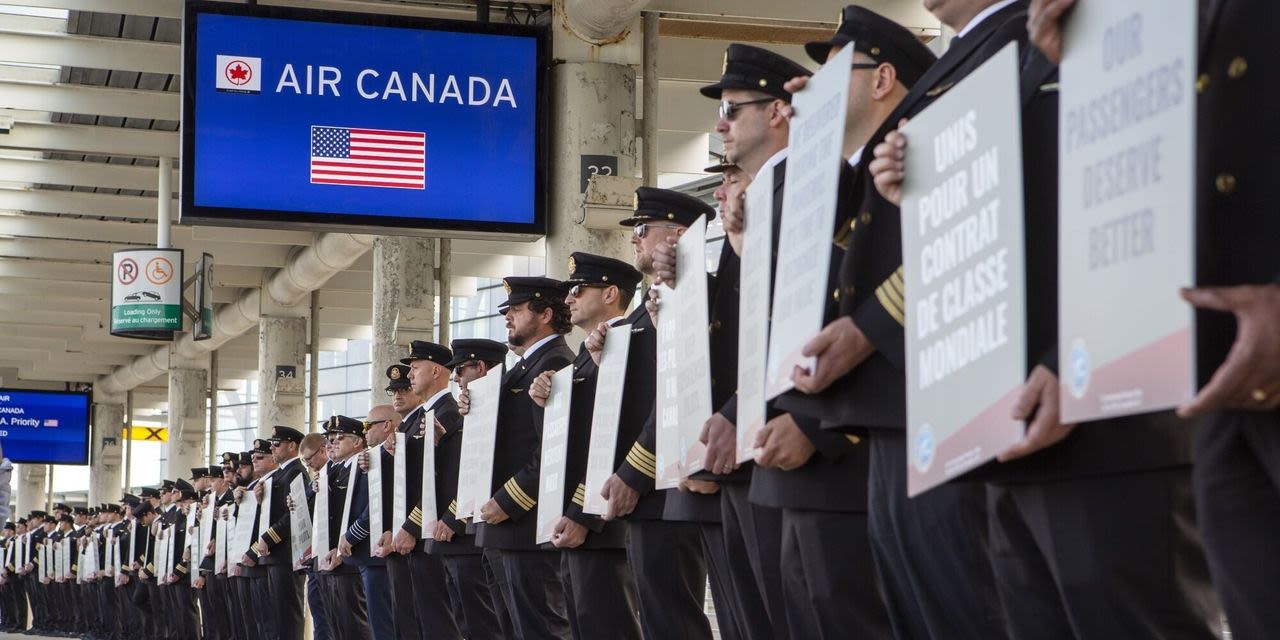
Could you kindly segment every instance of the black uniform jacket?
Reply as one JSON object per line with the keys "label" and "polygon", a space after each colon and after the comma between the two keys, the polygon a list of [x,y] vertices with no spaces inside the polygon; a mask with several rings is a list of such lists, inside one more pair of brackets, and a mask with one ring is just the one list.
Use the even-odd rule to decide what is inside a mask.
{"label": "black uniform jacket", "polygon": [[536,550],[536,503],[540,470],[543,411],[532,402],[527,392],[534,379],[544,371],[557,371],[570,364],[575,357],[562,336],[557,336],[507,371],[501,380],[492,484],[493,498],[510,518],[496,525],[476,524],[476,542],[480,547],[519,550]]}
{"label": "black uniform jacket", "polygon": [[[873,354],[825,393],[824,426],[842,430],[874,428],[901,430],[905,428],[904,309],[900,215],[899,209],[881,197],[872,184],[866,157],[848,187],[854,195],[861,194],[861,206],[841,210],[835,240],[846,248],[840,276],[840,314],[850,316],[875,347]],[[863,154],[868,154],[902,118],[917,115],[1011,41],[1024,46],[1027,40],[1025,2],[1016,2],[987,17],[968,34],[953,41],[947,52],[925,73],[867,143]]]}

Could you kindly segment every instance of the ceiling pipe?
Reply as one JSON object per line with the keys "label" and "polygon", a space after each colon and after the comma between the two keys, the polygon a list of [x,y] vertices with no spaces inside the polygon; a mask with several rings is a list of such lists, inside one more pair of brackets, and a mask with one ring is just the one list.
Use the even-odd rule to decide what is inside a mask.
{"label": "ceiling pipe", "polygon": [[631,27],[649,0],[555,0],[562,8],[560,13],[568,30],[581,39],[593,45],[603,45],[615,43],[625,39]]}
{"label": "ceiling pipe", "polygon": [[373,246],[374,236],[357,234],[327,233],[319,236],[314,244],[301,250],[285,266],[274,273],[261,289],[246,289],[236,301],[221,306],[214,315],[211,338],[197,342],[187,332],[176,343],[159,347],[106,375],[99,378],[94,387],[108,394],[123,393],[154,380],[168,371],[172,348],[181,358],[194,359],[209,353],[231,340],[243,334],[258,324],[261,306],[261,296],[264,291],[277,303],[287,306],[297,305],[313,291],[319,289],[334,275],[349,267]]}

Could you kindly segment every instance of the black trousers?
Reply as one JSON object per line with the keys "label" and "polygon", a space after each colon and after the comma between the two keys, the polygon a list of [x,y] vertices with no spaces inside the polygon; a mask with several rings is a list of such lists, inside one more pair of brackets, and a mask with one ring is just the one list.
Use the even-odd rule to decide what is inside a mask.
{"label": "black trousers", "polygon": [[281,640],[302,640],[304,628],[303,615],[303,599],[304,577],[292,570],[291,561],[265,565],[265,599],[259,601],[269,603],[273,610],[272,617],[275,627],[275,637]]}
{"label": "black trousers", "polygon": [[166,610],[161,592],[162,588],[156,583],[157,579],[153,578],[144,583],[146,594],[145,601],[148,607],[147,614],[148,626],[150,637],[157,638],[171,638],[170,612]]}
{"label": "black trousers", "polygon": [[899,640],[941,638],[979,638],[995,640],[1008,637],[987,549],[987,526],[985,486],[979,483],[947,483],[909,500],[906,491],[906,441],[903,433],[885,431],[869,437],[870,461],[868,490],[869,520],[868,524],[873,554],[882,583],[886,604],[895,637]]}
{"label": "black trousers", "polygon": [[437,555],[449,576],[464,617],[469,640],[494,640],[511,637],[505,633],[494,603],[489,578],[482,555],[477,553],[465,555]]}
{"label": "black trousers", "polygon": [[1196,504],[1214,586],[1221,597],[1234,638],[1244,640],[1275,637],[1280,625],[1280,549],[1280,456],[1280,411],[1224,411],[1210,415],[1198,434],[1194,478]]}
{"label": "black trousers", "polygon": [[722,531],[726,555],[731,560],[728,564],[728,572],[736,597],[734,608],[743,638],[750,640],[788,640],[790,634],[786,619],[781,572],[781,541],[782,517],[780,509],[752,504],[749,500],[750,482],[726,482],[721,484]]}
{"label": "black trousers", "polygon": [[569,640],[571,636],[566,610],[565,596],[559,574],[560,556],[559,551],[518,551],[487,548],[483,551],[495,573],[500,575],[499,582],[506,607],[511,616],[514,637],[523,640]]}
{"label": "black trousers", "polygon": [[231,579],[232,592],[237,604],[240,617],[240,632],[244,640],[267,640],[266,630],[260,617],[260,607],[256,606],[253,588],[253,578],[245,576],[236,576]]}
{"label": "black trousers", "polygon": [[231,640],[233,619],[228,607],[226,578],[209,573],[205,575],[205,587],[197,591],[201,612],[201,617],[206,640],[210,638],[214,640]]}
{"label": "black trousers", "polygon": [[462,638],[457,621],[454,616],[452,601],[448,587],[447,572],[439,556],[430,555],[422,551],[416,550],[406,557],[407,569],[410,576],[411,596],[416,608],[421,630],[420,639],[432,638],[444,640]]}
{"label": "black trousers", "polygon": [[[121,626],[119,607],[113,578],[100,578],[92,585],[96,592],[101,622],[100,632],[107,637],[113,637],[119,633]],[[59,593],[64,585],[56,584],[50,584],[54,601],[60,601]],[[62,627],[59,613],[59,619],[53,623]]]}
{"label": "black trousers", "polygon": [[[141,613],[134,603],[134,596],[138,583],[134,576],[130,576],[127,583],[117,588],[117,596],[120,603],[121,619],[121,627],[119,637],[125,640],[141,639],[145,630],[145,621]],[[82,629],[84,624],[83,615],[80,622]]]}
{"label": "black trousers", "polygon": [[424,635],[419,621],[419,616],[417,608],[417,598],[413,592],[412,577],[410,573],[408,556],[392,553],[386,557],[386,568],[391,590],[395,636],[397,640],[416,640]]}
{"label": "black trousers", "polygon": [[636,583],[642,633],[645,640],[664,640],[670,638],[704,640],[712,638],[710,624],[703,610],[706,592],[707,567],[702,544],[702,530],[698,523],[649,520],[630,520],[628,524],[627,554]]}
{"label": "black trousers", "polygon": [[562,552],[563,573],[570,614],[569,619],[574,640],[590,640],[596,638],[615,638],[621,640],[640,640],[641,634],[638,616],[638,599],[636,595],[634,578],[624,549],[567,549]]}
{"label": "black trousers", "polygon": [[174,638],[199,638],[199,614],[196,604],[196,598],[188,577],[183,577],[177,582],[169,586],[170,594],[170,601],[173,607],[171,615],[173,615],[177,623]]}
{"label": "black trousers", "polygon": [[334,638],[344,640],[370,640],[371,636],[364,591],[359,573],[342,573],[316,572],[316,576],[324,602],[324,610],[328,627]]}
{"label": "black trousers", "polygon": [[873,563],[865,513],[815,511],[783,509],[781,552],[786,621],[794,638],[821,640],[849,638],[889,638],[892,633]]}
{"label": "black trousers", "polygon": [[312,619],[313,635],[311,640],[335,640],[328,626],[328,622],[325,612],[325,607],[322,593],[317,575],[313,569],[308,568],[306,572],[307,588],[306,600]]}
{"label": "black trousers", "polygon": [[741,597],[737,590],[733,577],[733,564],[730,560],[724,542],[724,536],[721,523],[701,522],[699,526],[709,586],[716,618],[718,634],[721,640],[747,640],[743,622],[745,615],[741,610],[739,604]]}
{"label": "black trousers", "polygon": [[510,613],[507,609],[506,602],[503,593],[503,586],[506,580],[505,576],[491,564],[490,557],[482,552],[480,557],[485,574],[491,601],[502,631],[502,638],[513,638],[515,632]]}
{"label": "black trousers", "polygon": [[248,598],[248,602],[242,599],[242,606],[250,625],[258,627],[258,636],[264,640],[275,640],[280,637],[280,629],[279,625],[280,611],[274,603],[270,606],[262,606],[266,603],[271,603],[274,598],[269,577],[269,566],[259,565],[249,570],[248,587],[242,595]]}
{"label": "black trousers", "polygon": [[1189,466],[1175,469],[1026,484],[988,485],[991,558],[1012,637],[1073,640],[1123,638],[1135,640],[1169,638],[1220,638],[1220,608],[1211,587],[1203,550],[1196,528]]}

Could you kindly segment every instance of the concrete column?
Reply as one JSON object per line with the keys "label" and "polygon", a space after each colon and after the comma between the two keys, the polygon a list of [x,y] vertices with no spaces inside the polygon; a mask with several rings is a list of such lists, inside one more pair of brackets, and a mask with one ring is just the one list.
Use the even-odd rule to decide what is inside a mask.
{"label": "concrete column", "polygon": [[207,455],[205,448],[207,425],[208,371],[203,368],[173,366],[176,362],[171,364],[168,374],[169,439],[164,448],[166,452],[166,464],[162,470],[162,478],[172,479],[189,477],[191,467],[207,466]]}
{"label": "concrete column", "polygon": [[[371,379],[372,405],[385,403],[386,369],[406,356],[410,339],[431,339],[435,289],[435,256],[437,243],[435,239],[387,236],[378,238],[374,244],[372,322],[373,333]],[[397,316],[402,310],[414,310],[413,331],[417,336],[402,335],[398,345],[395,328]]]}
{"label": "concrete column", "polygon": [[95,403],[93,407],[93,435],[91,443],[91,459],[92,469],[88,494],[88,503],[92,505],[118,500],[121,494],[124,444],[121,427],[124,423],[125,408],[123,403],[103,402],[95,391]]}
{"label": "concrete column", "polygon": [[[303,382],[305,378],[307,323],[306,317],[292,317],[264,314],[259,321],[259,370],[258,429],[259,437],[267,437],[271,435],[273,425],[291,426],[305,432],[304,417],[305,398]],[[281,377],[279,367],[293,367],[293,378]]]}
{"label": "concrete column", "polygon": [[15,503],[16,511],[10,516],[15,522],[18,517],[24,517],[32,511],[37,509],[44,510],[46,505],[47,497],[46,481],[47,477],[47,469],[45,465],[25,464],[15,465],[14,479],[17,495]]}
{"label": "concrete column", "polygon": [[566,62],[551,69],[552,107],[557,119],[551,142],[551,170],[549,208],[549,233],[546,240],[546,272],[549,277],[562,278],[567,277],[567,258],[574,250],[616,257],[630,262],[633,256],[626,231],[620,227],[618,231],[597,231],[582,226],[581,156],[585,154],[617,157],[618,176],[637,176],[636,99],[636,73],[630,65],[599,62]]}

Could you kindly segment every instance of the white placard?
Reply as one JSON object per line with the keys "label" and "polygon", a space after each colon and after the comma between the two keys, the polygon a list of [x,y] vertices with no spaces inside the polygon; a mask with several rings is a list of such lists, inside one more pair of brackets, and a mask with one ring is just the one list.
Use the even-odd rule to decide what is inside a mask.
{"label": "white placard", "polygon": [[675,488],[681,479],[702,470],[706,446],[698,440],[702,428],[712,414],[710,372],[711,368],[709,333],[707,277],[705,268],[706,220],[700,216],[677,241],[677,282],[675,288],[659,287],[664,310],[657,327],[657,425],[655,451],[656,466],[655,489]]}
{"label": "white placard", "polygon": [[1062,420],[1068,423],[1147,412],[1177,406],[1194,395],[1193,308],[1180,298],[1179,289],[1194,282],[1195,166],[1197,36],[1198,4],[1193,0],[1135,0],[1131,2],[1081,2],[1066,24],[1060,73],[1059,159],[1059,352]]}
{"label": "white placard", "polygon": [[383,506],[382,502],[383,490],[383,479],[382,450],[380,446],[368,450],[367,490],[369,517],[370,545],[371,549],[381,538],[383,530]]}
{"label": "white placard", "polygon": [[252,489],[247,489],[243,494],[240,504],[237,520],[237,524],[233,538],[232,545],[229,551],[229,561],[234,564],[238,564],[242,558],[248,551],[254,539],[254,532],[255,516],[258,510],[257,500]]}
{"label": "white placard", "polygon": [[[198,519],[199,503],[194,501],[188,508],[184,541],[190,556],[190,568],[194,569],[198,568],[200,562],[203,558],[203,548],[200,544],[201,538]],[[183,553],[179,550],[179,561]]]}
{"label": "white placard", "polygon": [[213,532],[216,519],[213,494],[211,492],[208,506],[205,507],[201,513],[199,527],[199,534],[198,551],[193,554],[193,558],[200,558],[193,562],[194,566],[198,566],[208,554],[207,552],[209,545],[213,538]]}
{"label": "white placard", "polygon": [[607,509],[607,502],[600,494],[605,483],[615,470],[615,456],[631,340],[632,325],[624,324],[610,328],[606,336],[596,380],[596,393],[594,402],[585,479],[583,512],[603,516]]}
{"label": "white placard", "polygon": [[390,530],[396,532],[402,527],[407,519],[408,510],[407,503],[407,453],[406,449],[407,443],[407,434],[398,431],[392,434],[395,445],[395,454],[393,458],[393,509]]}
{"label": "white placard", "polygon": [[425,412],[423,419],[423,455],[421,471],[421,497],[422,525],[420,538],[425,539],[431,537],[435,522],[438,518],[438,508],[436,490],[435,449],[435,421],[434,410]]}
{"label": "white placard", "polygon": [[492,481],[498,409],[501,387],[501,376],[492,371],[487,375],[469,383],[467,387],[471,399],[470,412],[465,418],[459,475],[456,517],[461,520],[478,514],[479,509],[492,495]]}
{"label": "white placard", "polygon": [[93,578],[100,569],[99,564],[98,545],[96,539],[91,539],[88,548],[88,553],[86,559],[87,571],[82,570],[82,574],[86,580]]}
{"label": "white placard", "polygon": [[273,484],[273,476],[278,470],[269,473],[259,480],[259,484],[263,486],[263,497],[260,505],[260,515],[254,541],[260,539],[266,535],[266,531],[270,528],[275,516],[272,512]]}
{"label": "white placard", "polygon": [[[112,543],[111,576],[119,576],[122,572],[121,543],[119,537],[113,537]],[[63,568],[63,578],[69,577],[70,571],[69,562],[65,562]],[[69,547],[64,550],[64,555],[69,558],[70,551]]]}
{"label": "white placard", "polygon": [[[162,526],[158,539],[158,547],[155,562],[158,577],[162,583],[163,579],[169,575],[169,566],[171,558],[170,545],[172,538],[170,527]],[[96,558],[96,543],[94,546],[94,554]],[[98,568],[95,560],[94,566],[96,572]]]}
{"label": "white placard", "polygon": [[902,274],[907,391],[908,495],[913,496],[950,480],[990,460],[1023,437],[1024,423],[1009,417],[1026,376],[1025,282],[1021,116],[1017,44],[1011,42],[902,128],[912,145],[907,155],[901,212],[903,267]]}
{"label": "white placard", "polygon": [[318,486],[314,499],[314,508],[312,544],[312,553],[317,559],[316,568],[319,569],[319,559],[325,557],[331,549],[329,522],[330,491],[329,486],[329,464],[325,464],[320,471],[317,482]]}
{"label": "white placard", "polygon": [[292,566],[297,570],[310,550],[314,538],[313,525],[306,497],[305,483],[308,481],[306,472],[296,475],[290,485],[290,494],[294,507],[290,514],[290,532],[291,538]]}
{"label": "white placard", "polygon": [[766,396],[767,363],[773,259],[772,248],[774,197],[774,166],[770,165],[761,169],[745,192],[745,212],[740,273],[737,384],[737,462],[742,463],[752,460],[756,452],[755,439],[767,420]]}
{"label": "white placard", "polygon": [[556,525],[563,513],[568,436],[574,369],[571,364],[553,374],[551,391],[546,404],[544,413],[535,541],[540,544],[550,542]]}
{"label": "white placard", "polygon": [[136,542],[138,535],[138,523],[136,519],[129,520],[129,543],[127,560],[124,565],[127,569],[131,570],[133,565],[137,558],[136,549]]}
{"label": "white placard", "polygon": [[[215,551],[214,570],[215,574],[226,574],[227,564],[227,554],[229,531],[234,531],[234,529],[227,520],[222,517],[222,513],[220,513],[216,523],[215,544]],[[225,508],[218,508],[219,512],[225,512]]]}
{"label": "white placard", "polygon": [[[353,463],[348,467],[349,471],[347,489],[344,493],[344,501],[341,515],[340,524],[337,535],[341,539],[346,533],[350,527],[352,522],[352,518],[351,507],[353,502],[359,470],[357,465]],[[348,463],[343,462],[344,465]]]}
{"label": "white placard", "polygon": [[775,281],[784,284],[774,288],[769,341],[767,397],[771,399],[793,388],[792,375],[796,366],[812,370],[815,359],[802,356],[802,347],[822,329],[826,304],[829,299],[828,280],[832,246],[830,230],[834,227],[841,168],[844,164],[842,149],[854,46],[845,46],[836,57],[828,61],[809,81],[805,89],[794,94],[792,102],[796,112],[791,119],[782,213]]}

